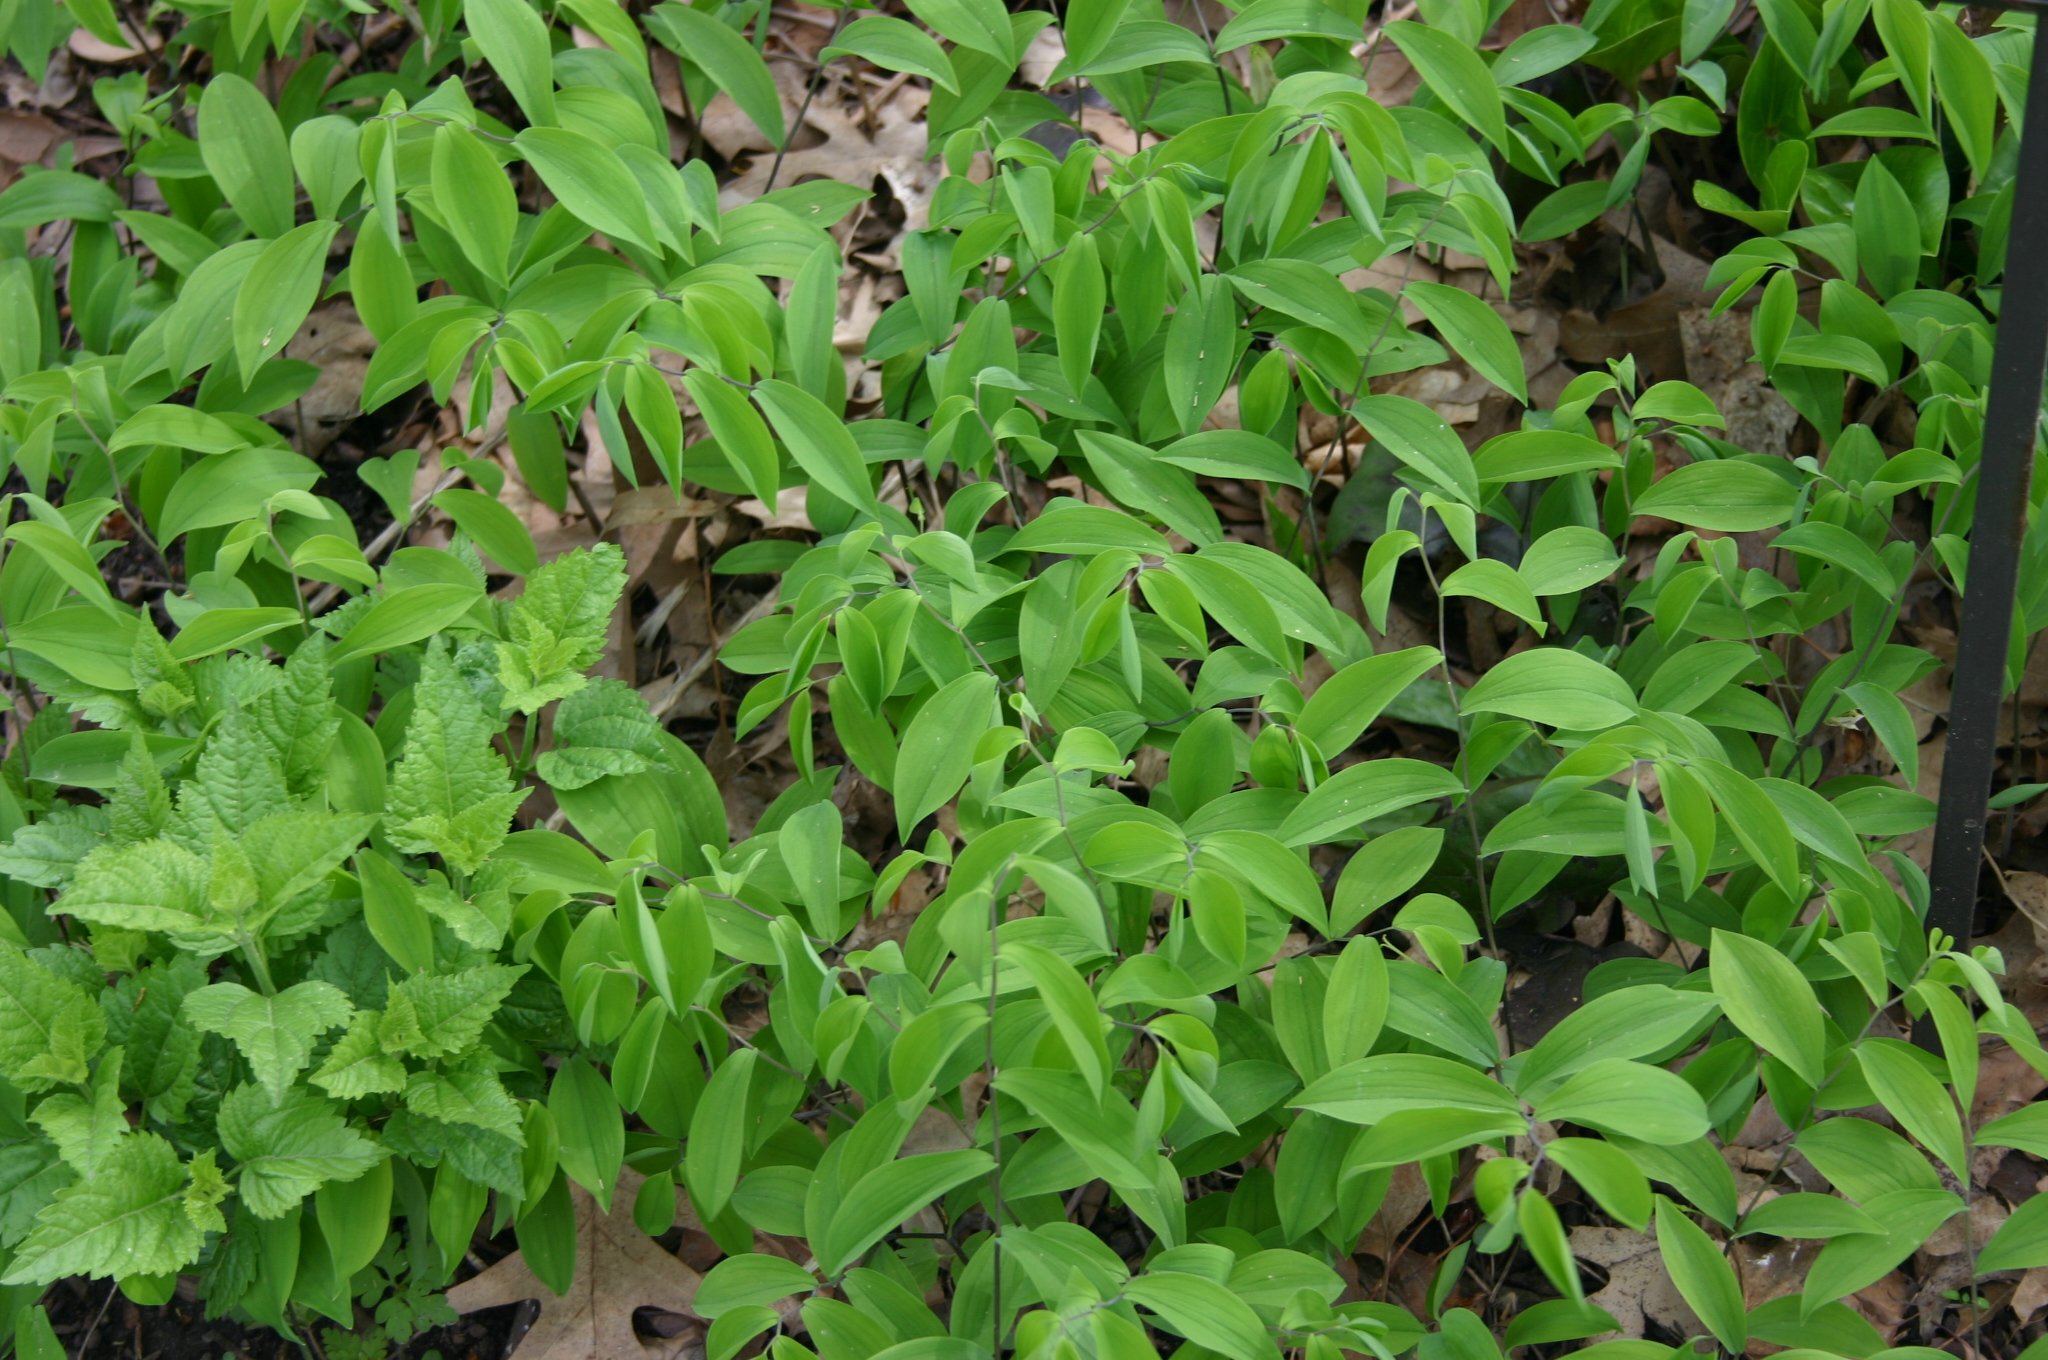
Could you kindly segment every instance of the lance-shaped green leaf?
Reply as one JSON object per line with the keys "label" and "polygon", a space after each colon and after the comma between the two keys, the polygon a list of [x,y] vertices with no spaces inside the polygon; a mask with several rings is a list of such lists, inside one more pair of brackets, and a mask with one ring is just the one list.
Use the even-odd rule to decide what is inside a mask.
{"label": "lance-shaped green leaf", "polygon": [[1070,392],[1079,398],[1086,391],[1099,341],[1106,286],[1095,236],[1082,232],[1071,239],[1053,270],[1056,283],[1053,304],[1055,335],[1062,373]]}
{"label": "lance-shaped green leaf", "polygon": [[1810,1086],[1819,1088],[1824,1082],[1824,1017],[1811,985],[1790,960],[1767,944],[1744,935],[1717,929],[1712,934],[1712,982],[1726,1015],[1741,1031],[1778,1059]]}
{"label": "lance-shaped green leaf", "polygon": [[1386,25],[1386,32],[1445,103],[1498,147],[1507,149],[1509,141],[1500,89],[1474,48],[1444,30],[1411,21],[1400,21]]}
{"label": "lance-shaped green leaf", "polygon": [[1276,834],[1285,845],[1298,846],[1335,838],[1359,824],[1429,799],[1450,796],[1463,791],[1463,784],[1450,772],[1427,762],[1395,758],[1359,762],[1341,771],[1317,787],[1283,822]]}
{"label": "lance-shaped green leaf", "polygon": [[828,1274],[836,1272],[921,1208],[944,1197],[951,1190],[987,1173],[994,1165],[993,1157],[977,1149],[917,1155],[889,1162],[867,1173],[849,1189],[833,1217],[819,1264]]}
{"label": "lance-shaped green leaf", "polygon": [[1374,395],[1359,399],[1352,411],[1369,432],[1404,463],[1458,501],[1474,508],[1481,502],[1477,473],[1470,454],[1440,415],[1418,401],[1398,395]]}
{"label": "lance-shaped green leaf", "polygon": [[1402,297],[1419,308],[1448,344],[1483,376],[1526,403],[1527,385],[1520,349],[1505,321],[1492,307],[1469,292],[1446,285],[1417,281],[1402,289]]}
{"label": "lance-shaped green leaf", "polygon": [[1102,1096],[1111,1071],[1111,1057],[1103,1035],[1102,1018],[1094,997],[1083,980],[1066,960],[1042,947],[1020,943],[1004,949],[1001,957],[1023,968],[1031,978],[1069,1052],[1095,1095]]}
{"label": "lance-shaped green leaf", "polygon": [[534,127],[521,132],[514,143],[558,200],[577,218],[607,236],[652,251],[659,250],[645,197],[632,173],[616,153],[590,136],[564,128]]}
{"label": "lance-shaped green leaf", "polygon": [[774,145],[781,146],[785,138],[784,112],[778,91],[762,57],[743,36],[709,13],[674,2],[659,5],[646,16],[649,30],[664,45],[692,62],[723,89]]}
{"label": "lance-shaped green leaf", "polygon": [[779,379],[764,379],[756,385],[755,396],[792,455],[814,483],[851,507],[872,511],[877,507],[869,473],[859,448],[843,422],[812,394]]}
{"label": "lance-shaped green leaf", "polygon": [[982,732],[994,721],[994,677],[974,670],[943,687],[920,708],[903,735],[898,751],[894,792],[899,833],[907,842],[913,827],[953,798],[972,769],[975,747]]}
{"label": "lance-shaped green leaf", "polygon": [[246,224],[260,238],[278,239],[293,228],[294,186],[288,145],[280,121],[269,100],[244,77],[224,72],[207,82],[198,117],[199,151],[209,173]]}
{"label": "lance-shaped green leaf", "polygon": [[1549,646],[1519,653],[1494,666],[1460,699],[1460,707],[1467,712],[1493,712],[1569,729],[1586,730],[1610,727],[1635,717],[1635,696],[1621,676],[1578,652]]}
{"label": "lance-shaped green leaf", "polygon": [[1968,1160],[1963,1131],[1950,1092],[1913,1057],[1900,1040],[1867,1039],[1856,1048],[1862,1073],[1885,1108],[1927,1149],[1955,1171]]}
{"label": "lance-shaped green leaf", "polygon": [[233,322],[235,349],[244,385],[253,385],[261,364],[284,349],[305,320],[319,294],[328,248],[339,226],[331,220],[317,220],[290,231],[269,244],[253,264],[238,290]]}
{"label": "lance-shaped green leaf", "polygon": [[471,36],[497,76],[502,80],[530,123],[551,126],[557,122],[550,44],[546,22],[525,0],[473,0],[463,11]]}
{"label": "lance-shaped green leaf", "polygon": [[1671,1201],[1659,1195],[1655,1215],[1659,1250],[1671,1278],[1682,1296],[1725,1349],[1734,1354],[1742,1353],[1747,1337],[1747,1316],[1741,1287],[1716,1244]]}
{"label": "lance-shaped green leaf", "polygon": [[690,1136],[686,1146],[685,1175],[692,1204],[703,1218],[714,1218],[721,1214],[730,1200],[746,1150],[746,1123],[744,1115],[757,1056],[753,1049],[743,1049],[728,1056],[713,1075],[698,1102],[690,1124]]}
{"label": "lance-shaped green leaf", "polygon": [[1272,1360],[1277,1348],[1255,1312],[1235,1294],[1200,1276],[1169,1271],[1159,1271],[1132,1278],[1124,1287],[1124,1297],[1161,1317],[1173,1330],[1199,1346],[1237,1360]]}
{"label": "lance-shaped green leaf", "polygon": [[952,66],[944,50],[930,36],[902,19],[872,14],[844,26],[831,45],[819,54],[821,61],[840,54],[853,54],[885,69],[916,74],[953,93],[959,93]]}

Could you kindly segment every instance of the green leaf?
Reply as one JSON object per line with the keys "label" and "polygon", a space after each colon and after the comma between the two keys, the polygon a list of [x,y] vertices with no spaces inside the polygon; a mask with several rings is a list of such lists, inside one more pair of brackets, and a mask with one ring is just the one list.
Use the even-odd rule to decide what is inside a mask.
{"label": "green leaf", "polygon": [[935,1202],[960,1185],[986,1174],[995,1165],[992,1156],[977,1149],[911,1156],[886,1163],[863,1176],[847,1192],[832,1219],[825,1249],[818,1261],[827,1274],[836,1273],[922,1207]]}
{"label": "green leaf", "polygon": [[1507,324],[1492,307],[1464,289],[1419,281],[1409,283],[1402,291],[1403,298],[1415,305],[1453,348],[1476,371],[1526,404],[1528,399],[1525,372],[1519,347]]}
{"label": "green leaf", "polygon": [[1534,648],[1507,658],[1485,674],[1460,700],[1460,707],[1466,712],[1495,712],[1576,731],[1611,727],[1635,717],[1635,696],[1621,676],[1577,652],[1556,648]]}
{"label": "green leaf", "polygon": [[171,655],[181,661],[196,660],[222,652],[245,647],[255,640],[300,623],[301,619],[296,609],[280,607],[246,609],[209,609],[190,626],[183,629],[170,645]]}
{"label": "green leaf", "polygon": [[244,384],[253,384],[260,364],[283,350],[308,316],[319,294],[329,246],[339,226],[333,220],[317,220],[291,230],[269,244],[252,265],[237,294],[233,325],[235,350]]}
{"label": "green leaf", "polygon": [[1746,1233],[1762,1233],[1791,1238],[1824,1239],[1855,1233],[1874,1233],[1883,1231],[1882,1225],[1865,1212],[1843,1199],[1824,1194],[1794,1193],[1780,1196],[1757,1207],[1744,1216],[1741,1229]]}
{"label": "green leaf", "polygon": [[1719,1006],[1714,996],[1662,986],[1641,985],[1603,994],[1583,1004],[1562,1019],[1523,1058],[1515,1076],[1517,1091],[1534,1099],[1559,1082],[1600,1060],[1640,1058],[1661,1052],[1697,1030]]}
{"label": "green leaf", "polygon": [[692,368],[683,380],[721,451],[748,488],[764,504],[774,504],[778,487],[779,459],[765,422],[737,388],[703,368]]}
{"label": "green leaf", "polygon": [[305,1196],[326,1183],[356,1181],[384,1158],[377,1146],[343,1122],[340,1108],[299,1088],[288,1091],[281,1102],[273,1102],[256,1087],[242,1085],[221,1101],[218,1127],[223,1146],[238,1164],[237,1192],[258,1218],[277,1219],[298,1206]]}
{"label": "green leaf", "polygon": [[1613,574],[1623,563],[1615,554],[1612,542],[1601,532],[1584,526],[1572,525],[1550,530],[1530,546],[1517,570],[1536,596],[1564,594],[1581,590]]}
{"label": "green leaf", "polygon": [[1974,175],[1981,180],[1989,171],[1994,144],[1993,135],[1999,85],[1984,49],[1962,32],[1954,18],[1944,14],[1930,15],[1932,71],[1935,88]]}
{"label": "green leaf", "polygon": [[1217,33],[1215,43],[1217,52],[1229,52],[1253,43],[1292,37],[1315,37],[1348,43],[1359,40],[1359,26],[1334,9],[1315,0],[1254,0]]}
{"label": "green leaf", "polygon": [[1156,1271],[1130,1279],[1123,1287],[1124,1297],[1159,1316],[1176,1331],[1197,1345],[1235,1360],[1271,1360],[1278,1352],[1258,1315],[1233,1293],[1202,1277],[1170,1271]]}
{"label": "green leaf", "polygon": [[1402,959],[1389,964],[1391,996],[1387,1022],[1390,1027],[1474,1063],[1489,1067],[1499,1062],[1498,1039],[1490,1021],[1477,1002],[1440,973]]}
{"label": "green leaf", "polygon": [[472,39],[532,125],[557,124],[551,50],[546,22],[523,0],[472,0],[462,11]]}
{"label": "green leaf", "polygon": [[126,613],[112,598],[95,559],[75,537],[49,524],[38,521],[25,521],[8,527],[5,537],[26,547],[67,586],[81,594],[86,601],[110,616],[121,616]]}
{"label": "green leaf", "polygon": [[432,967],[434,959],[432,922],[419,904],[414,884],[384,856],[373,852],[357,857],[356,865],[362,897],[365,924],[378,944],[401,968],[411,972],[424,972]]}
{"label": "green leaf", "polygon": [[1385,30],[1437,95],[1457,114],[1505,152],[1510,145],[1499,87],[1474,49],[1443,30],[1404,20],[1386,25]]}
{"label": "green leaf", "polygon": [[1332,937],[1342,937],[1379,908],[1413,887],[1433,866],[1441,850],[1444,834],[1440,827],[1404,827],[1375,837],[1349,859],[1332,896],[1330,911]]}
{"label": "green leaf", "polygon": [[1481,483],[1535,480],[1579,471],[1621,467],[1621,457],[1611,448],[1592,439],[1563,430],[1523,430],[1489,439],[1472,457]]}
{"label": "green leaf", "polygon": [[613,610],[625,586],[625,555],[614,545],[602,543],[567,553],[530,575],[525,592],[513,603],[507,629],[508,641],[498,644],[499,678],[506,691],[502,708],[533,714],[550,701],[576,693],[587,683],[583,673],[601,658]]}
{"label": "green leaf", "polygon": [[1950,1093],[1897,1040],[1867,1039],[1856,1050],[1862,1073],[1881,1103],[1922,1145],[1955,1171],[1968,1160],[1963,1131]]}
{"label": "green leaf", "polygon": [[1470,1109],[1484,1112],[1517,1113],[1522,1108],[1516,1098],[1497,1082],[1465,1064],[1426,1054],[1387,1054],[1350,1063],[1319,1078],[1288,1103],[1352,1123],[1373,1124],[1399,1110],[1441,1108]]}
{"label": "green leaf", "polygon": [[199,1029],[232,1038],[274,1106],[281,1104],[296,1075],[308,1064],[316,1041],[331,1029],[347,1024],[353,1011],[345,993],[328,982],[308,980],[267,997],[235,983],[217,983],[190,993],[184,1001],[184,1015]]}
{"label": "green leaf", "polygon": [[[548,1105],[559,1134],[562,1171],[589,1192],[607,1213],[617,1187],[625,1150],[623,1116],[611,1086],[588,1061],[576,1056],[563,1063],[550,1087]],[[699,1212],[712,1213],[706,1205]]]}
{"label": "green leaf", "polygon": [[1483,1141],[1510,1136],[1527,1128],[1525,1121],[1515,1115],[1456,1109],[1420,1109],[1395,1112],[1361,1134],[1343,1159],[1346,1170],[1366,1171],[1396,1166],[1458,1150]]}
{"label": "green leaf", "polygon": [[188,531],[236,523],[263,515],[265,502],[282,490],[309,490],[323,474],[315,463],[287,450],[265,447],[207,457],[185,471],[173,485],[157,517],[158,541],[166,545]]}
{"label": "green leaf", "polygon": [[915,0],[909,7],[916,16],[943,36],[960,45],[986,53],[1007,67],[1014,68],[1018,60],[1013,31],[1008,14],[998,0]]}
{"label": "green leaf", "polygon": [[531,575],[539,569],[539,560],[530,532],[514,513],[497,500],[479,492],[460,488],[452,488],[436,494],[431,503],[449,515],[493,561],[519,576]]}
{"label": "green leaf", "polygon": [[[1222,396],[1237,362],[1242,334],[1230,288],[1216,275],[1203,274],[1183,293],[1168,324],[1166,349],[1161,362],[1171,416],[1183,435],[1195,433]],[[1172,213],[1174,208],[1155,208],[1155,212]],[[1148,196],[1156,201],[1162,196],[1155,192]]]}
{"label": "green leaf", "polygon": [[1653,1212],[1653,1197],[1646,1176],[1628,1155],[1606,1141],[1567,1136],[1546,1144],[1543,1153],[1570,1174],[1608,1214],[1639,1232],[1645,1229]]}
{"label": "green leaf", "polygon": [[1251,305],[1275,309],[1288,316],[1336,336],[1362,357],[1373,352],[1379,328],[1369,322],[1350,294],[1326,271],[1302,259],[1249,260],[1225,276]]}
{"label": "green leaf", "polygon": [[513,787],[504,757],[491,742],[495,727],[445,649],[432,645],[423,656],[414,709],[406,729],[404,754],[391,773],[386,831],[395,846],[410,853],[440,852],[465,873],[472,873],[506,836],[509,820],[528,790]]}
{"label": "green leaf", "polygon": [[171,1143],[152,1133],[138,1131],[121,1138],[107,1159],[103,1175],[74,1182],[37,1215],[35,1228],[17,1249],[2,1283],[43,1285],[68,1275],[123,1276],[142,1274],[174,1274],[197,1260],[207,1226],[219,1226],[219,1214],[208,1207],[212,1222],[201,1222],[207,1215],[189,1213],[186,1199],[187,1173]]}
{"label": "green leaf", "polygon": [[1393,652],[1379,653],[1342,668],[1319,686],[1295,721],[1295,729],[1312,741],[1327,760],[1347,750],[1376,718],[1408,686],[1441,661],[1441,655],[1432,647],[1414,647]]}
{"label": "green leaf", "polygon": [[526,968],[499,964],[483,964],[446,974],[411,976],[391,985],[382,1036],[386,1050],[430,1058],[454,1056],[468,1049],[478,1039]]}
{"label": "green leaf", "polygon": [[685,1172],[690,1198],[700,1216],[716,1219],[730,1200],[747,1149],[745,1111],[757,1055],[753,1049],[743,1049],[729,1055],[716,1069],[699,1100],[690,1125]]}
{"label": "green leaf", "polygon": [[1470,596],[1479,598],[1529,624],[1541,636],[1546,629],[1536,595],[1522,576],[1504,562],[1494,559],[1479,559],[1459,567],[1440,583],[1439,592],[1446,596]]}
{"label": "green leaf", "polygon": [[1160,461],[1150,449],[1115,435],[1083,429],[1077,434],[1091,469],[1113,497],[1124,504],[1153,516],[1199,547],[1221,542],[1223,530],[1215,512],[1188,473]]}
{"label": "green leaf", "polygon": [[1706,787],[1739,843],[1782,890],[1789,894],[1797,893],[1798,857],[1793,830],[1777,803],[1752,780],[1728,766],[1713,762],[1702,762],[1688,767]]}
{"label": "green leaf", "polygon": [[1271,439],[1243,430],[1211,429],[1178,439],[1154,455],[1158,460],[1208,476],[1279,482],[1306,490],[1309,483],[1307,470],[1285,449]]}
{"label": "green leaf", "polygon": [[658,250],[654,225],[647,211],[646,199],[631,171],[617,153],[591,137],[562,127],[533,127],[521,132],[514,143],[562,205],[584,223],[612,238],[651,251]]}
{"label": "green leaf", "polygon": [[1741,1287],[1716,1244],[1671,1201],[1659,1195],[1655,1212],[1657,1244],[1670,1276],[1682,1296],[1726,1350],[1741,1355],[1747,1341],[1747,1316]]}
{"label": "green leaf", "polygon": [[1056,285],[1053,302],[1054,331],[1062,372],[1070,391],[1078,397],[1085,393],[1092,370],[1101,330],[1105,292],[1104,276],[1095,237],[1086,233],[1073,238],[1055,269]]}
{"label": "green leaf", "polygon": [[733,1310],[753,1305],[769,1304],[800,1294],[808,1295],[818,1287],[818,1280],[810,1272],[783,1257],[766,1253],[748,1252],[726,1257],[705,1274],[691,1309],[701,1317],[714,1320]]}
{"label": "green leaf", "polygon": [[1635,514],[1660,516],[1691,527],[1722,532],[1746,532],[1775,527],[1789,519],[1799,496],[1796,487],[1769,469],[1750,462],[1725,460],[1693,463],[1677,469],[1657,481],[1630,507]]}
{"label": "green leaf", "polygon": [[243,220],[258,238],[276,239],[293,229],[295,192],[289,151],[282,126],[268,99],[243,77],[226,71],[207,82],[198,117],[199,150],[209,174]]}
{"label": "green leaf", "polygon": [[398,1094],[405,1089],[407,1074],[402,1061],[384,1052],[381,1037],[383,1013],[373,1010],[358,1010],[344,1036],[333,1045],[328,1057],[308,1080],[337,1099],[350,1100],[373,1094]]}
{"label": "green leaf", "polygon": [[517,198],[504,168],[475,132],[457,124],[445,124],[433,136],[431,179],[436,205],[448,205],[441,218],[461,249],[465,259],[491,282],[503,286],[508,278],[509,257],[518,223]]}
{"label": "green leaf", "polygon": [[746,39],[711,14],[672,1],[651,10],[645,19],[652,34],[666,46],[693,63],[722,88],[775,146],[781,147],[786,137],[782,100],[762,57]]}
{"label": "green leaf", "polygon": [[1715,929],[1712,936],[1712,982],[1726,1015],[1742,1032],[1781,1061],[1811,1087],[1818,1088],[1825,1082],[1823,1015],[1811,985],[1792,962],[1771,946],[1741,934]]}
{"label": "green leaf", "polygon": [[943,50],[931,37],[902,19],[872,14],[845,25],[831,45],[819,54],[821,61],[840,54],[853,54],[887,70],[906,71],[924,78],[949,91],[958,94],[952,67]]}
{"label": "green leaf", "polygon": [[755,386],[755,396],[796,461],[816,484],[853,508],[875,511],[876,503],[868,469],[859,448],[843,422],[813,395],[780,379],[763,379]]}
{"label": "green leaf", "polygon": [[903,734],[899,747],[894,792],[899,835],[907,842],[914,827],[953,798],[972,769],[976,741],[994,719],[995,679],[984,672],[972,671],[947,684],[921,706]]}
{"label": "green leaf", "polygon": [[1357,419],[1402,462],[1432,482],[1457,501],[1476,508],[1481,502],[1477,473],[1471,457],[1449,425],[1434,411],[1414,399],[1393,395],[1377,395],[1361,398],[1352,410]]}
{"label": "green leaf", "polygon": [[1069,963],[1049,950],[1021,942],[1003,950],[1003,958],[1022,967],[1031,978],[1069,1052],[1094,1093],[1099,1097],[1105,1091],[1111,1070],[1111,1058],[1103,1033],[1102,1016],[1085,982]]}
{"label": "green leaf", "polygon": [[1451,772],[1423,761],[1395,758],[1370,760],[1347,767],[1320,785],[1288,815],[1276,834],[1290,848],[1337,838],[1359,824],[1426,800],[1463,793],[1463,785]]}
{"label": "green leaf", "polygon": [[483,593],[479,587],[455,583],[429,582],[392,591],[362,615],[336,643],[331,661],[336,664],[406,646],[428,637],[470,614]]}
{"label": "green leaf", "polygon": [[1979,1251],[1976,1266],[1979,1276],[2002,1270],[2035,1268],[2048,1264],[2048,1199],[2035,1196],[2022,1203]]}
{"label": "green leaf", "polygon": [[1591,1063],[1535,1104],[1539,1118],[1558,1122],[1569,1121],[1659,1145],[1683,1144],[1703,1136],[1709,1127],[1707,1108],[1698,1093],[1681,1078],[1659,1067],[1608,1057]]}
{"label": "green leaf", "polygon": [[1390,984],[1384,952],[1378,941],[1367,937],[1353,937],[1339,955],[1325,996],[1322,1020],[1326,1053],[1333,1068],[1367,1057],[1383,1029],[1390,1004]]}
{"label": "green leaf", "polygon": [[1527,213],[1519,233],[1519,240],[1532,243],[1553,240],[1576,231],[1596,219],[1607,209],[1610,181],[1593,179],[1568,184],[1548,194]]}
{"label": "green leaf", "polygon": [[1884,1225],[1885,1231],[1878,1234],[1852,1234],[1833,1238],[1812,1263],[1801,1296],[1801,1315],[1808,1318],[1821,1306],[1855,1292],[1883,1277],[1920,1246],[1941,1224],[1964,1208],[1961,1199],[1944,1190],[1902,1190],[1865,1201],[1863,1210]]}

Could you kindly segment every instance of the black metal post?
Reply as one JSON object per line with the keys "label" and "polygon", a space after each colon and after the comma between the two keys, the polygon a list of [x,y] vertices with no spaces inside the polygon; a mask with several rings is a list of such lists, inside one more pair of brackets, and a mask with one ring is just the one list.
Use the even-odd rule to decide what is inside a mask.
{"label": "black metal post", "polygon": [[1931,872],[1931,904],[1927,923],[1966,945],[1970,938],[1992,779],[2030,477],[2048,355],[2048,42],[2037,36],[2033,52],[2030,89],[2015,175],[2015,192],[2000,314],[1976,485],[1975,509]]}

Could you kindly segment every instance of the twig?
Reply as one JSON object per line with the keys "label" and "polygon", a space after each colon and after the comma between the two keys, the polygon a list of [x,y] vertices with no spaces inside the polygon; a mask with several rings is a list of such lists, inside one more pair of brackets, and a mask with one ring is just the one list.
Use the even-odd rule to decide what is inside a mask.
{"label": "twig", "polygon": [[[790,140],[799,132],[823,80],[824,73],[829,61],[820,60],[814,70],[803,100],[792,123],[781,140],[763,190],[764,195],[773,190],[783,164]],[[826,45],[828,49],[836,40],[849,10],[842,8],[835,17]]]}
{"label": "twig", "polygon": [[119,1287],[117,1280],[110,1283],[108,1293],[89,1327],[79,1348],[78,1354],[81,1358],[86,1355],[97,1330]]}
{"label": "twig", "polygon": [[[458,470],[443,473],[429,493],[417,501],[403,520],[394,520],[378,533],[364,552],[365,560],[374,560],[401,538],[424,512],[434,497],[452,486],[463,474]],[[308,613],[318,614],[327,608],[341,592],[342,587],[336,584],[328,584],[309,602]]]}
{"label": "twig", "polygon": [[[649,707],[657,723],[661,722],[680,700],[689,687],[712,665],[720,644],[714,627],[712,631],[712,642],[670,681],[669,686],[658,699],[649,700]],[[779,589],[772,590],[748,610],[735,627],[734,633],[771,613],[778,603]]]}

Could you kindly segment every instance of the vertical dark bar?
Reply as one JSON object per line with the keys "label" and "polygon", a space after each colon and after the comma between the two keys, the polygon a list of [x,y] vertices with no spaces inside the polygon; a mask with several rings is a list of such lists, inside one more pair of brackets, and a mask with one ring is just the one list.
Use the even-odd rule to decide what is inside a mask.
{"label": "vertical dark bar", "polygon": [[2005,279],[1977,481],[1976,505],[1931,872],[1931,906],[1927,923],[1966,943],[1970,938],[1993,769],[2031,467],[2048,353],[2048,41],[2036,40],[2019,156]]}

